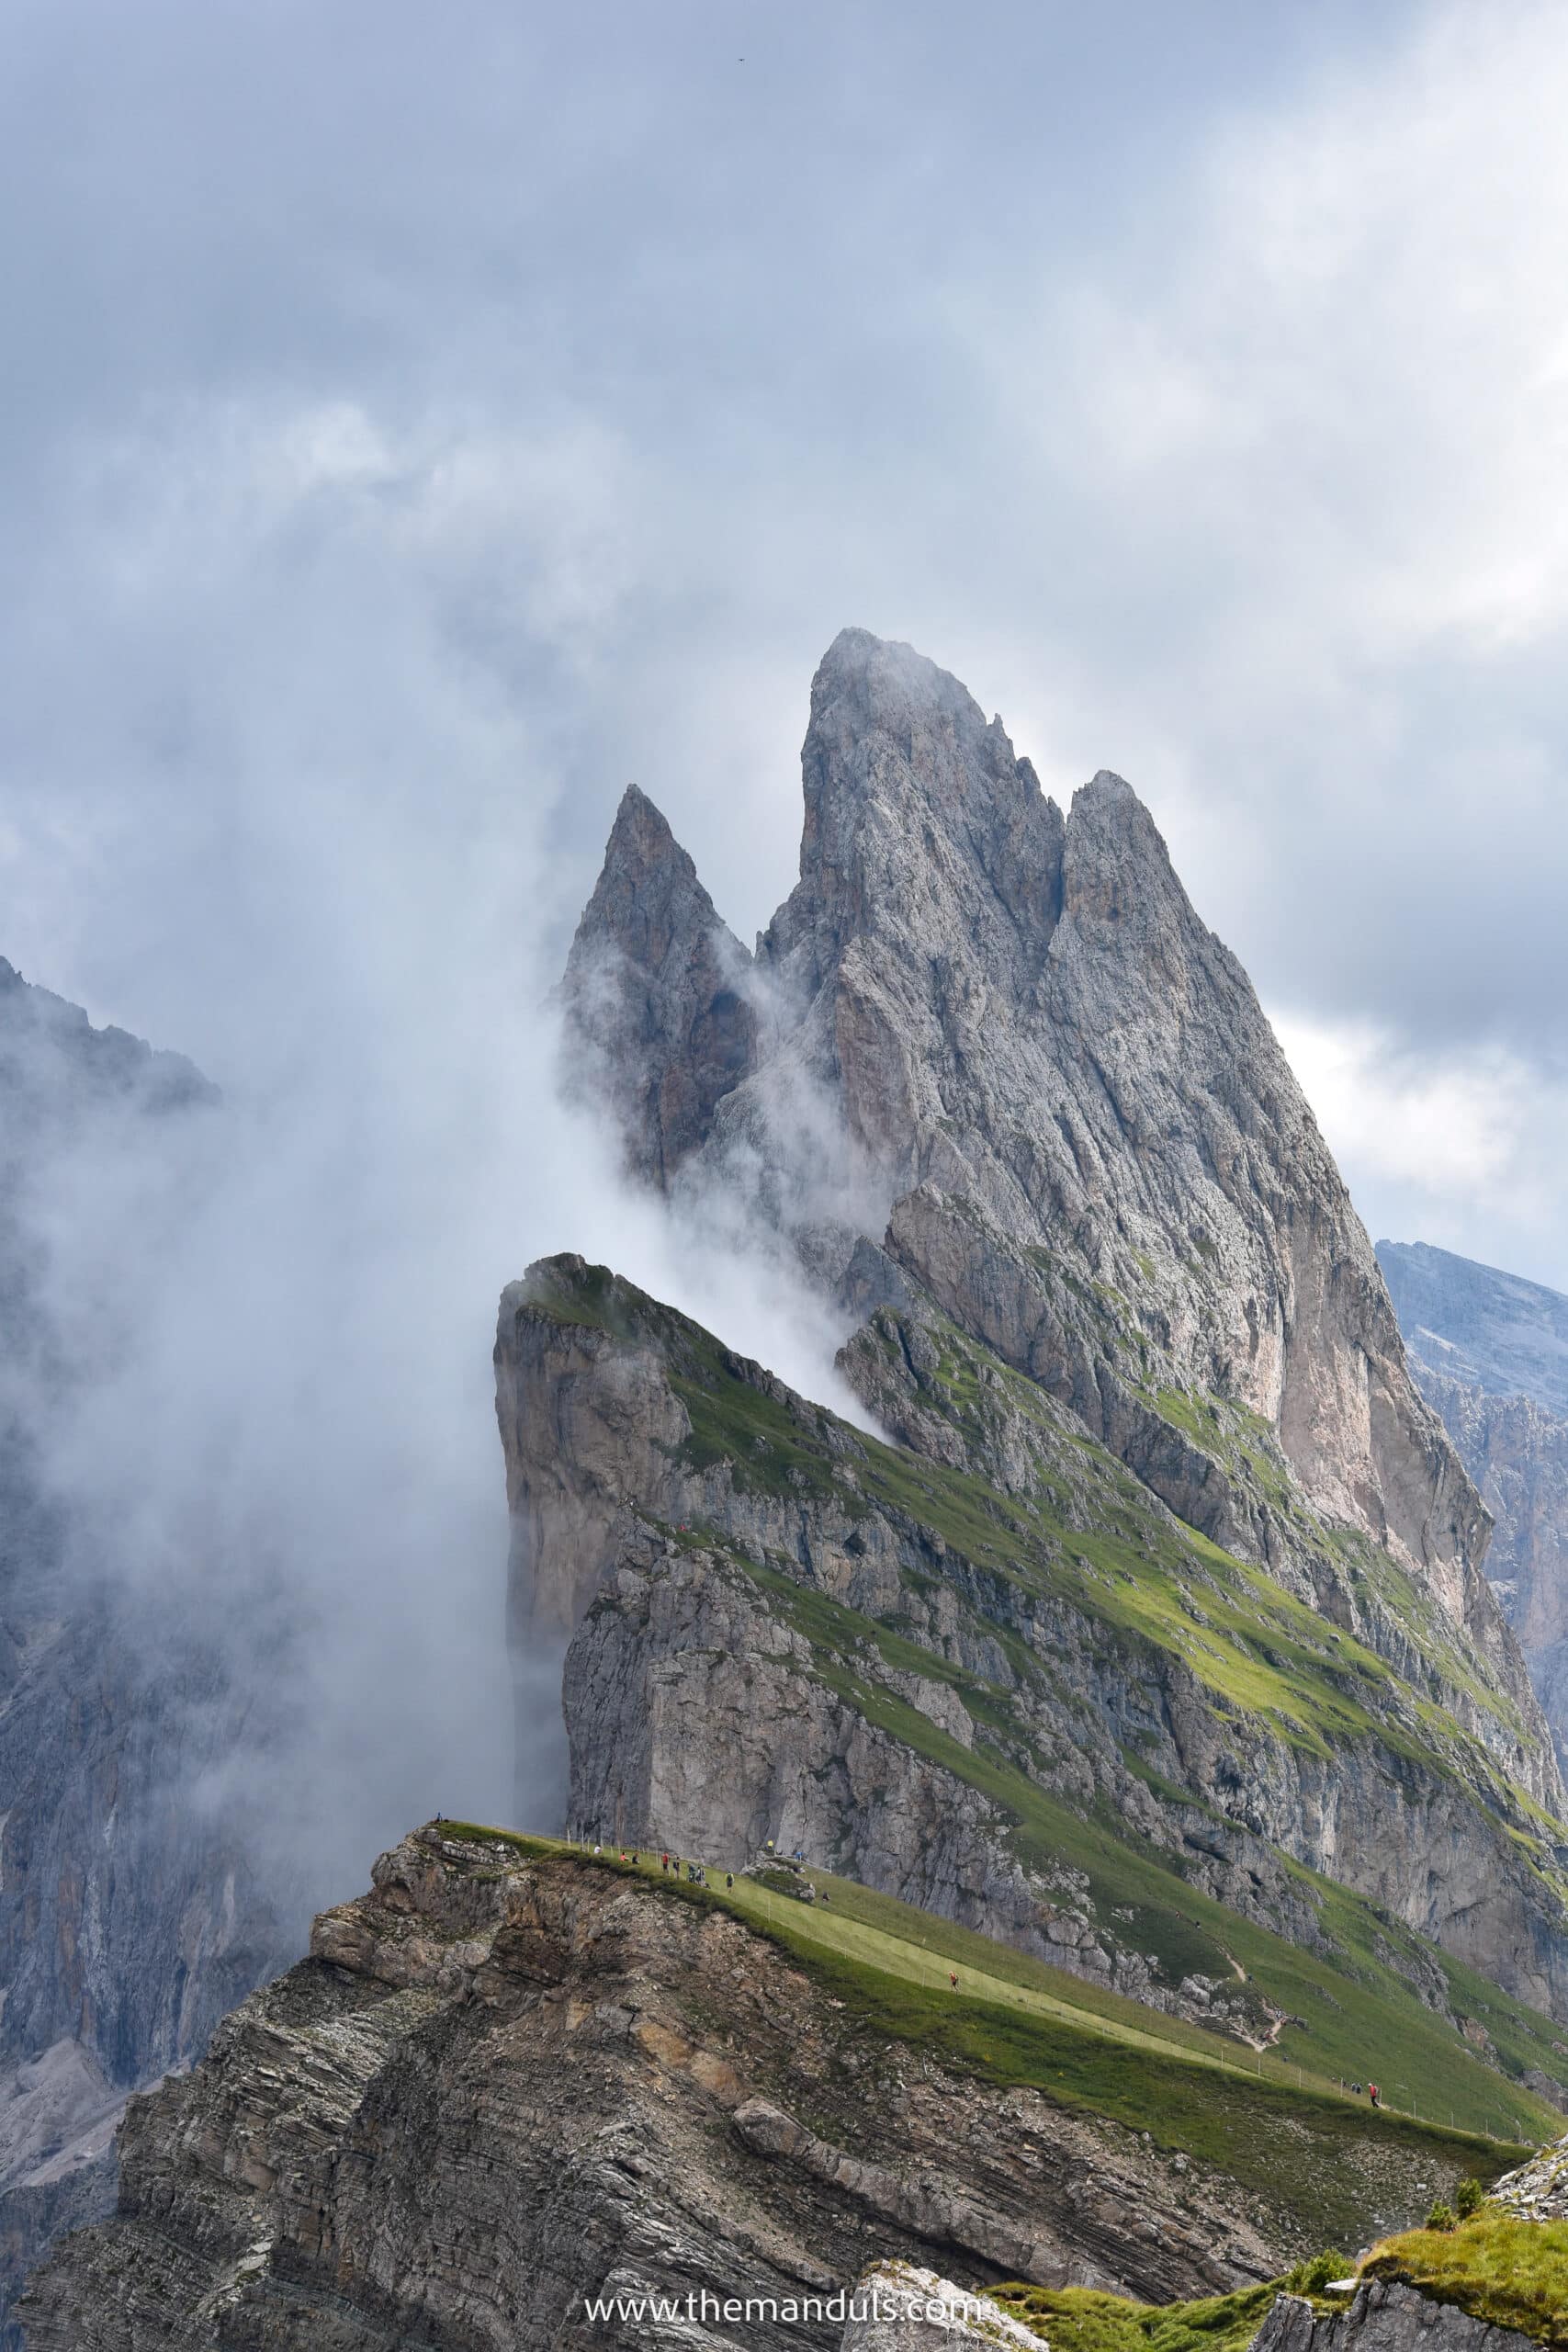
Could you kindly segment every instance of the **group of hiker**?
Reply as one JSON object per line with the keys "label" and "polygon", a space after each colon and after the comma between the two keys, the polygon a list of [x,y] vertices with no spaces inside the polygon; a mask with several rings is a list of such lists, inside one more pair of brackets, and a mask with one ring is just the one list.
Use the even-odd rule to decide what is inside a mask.
{"label": "group of hiker", "polygon": [[[691,1859],[684,1860],[662,1850],[660,1857],[661,1874],[679,1880],[683,1870],[687,1883],[704,1887],[709,1884],[706,1865]],[[634,1868],[641,1867],[640,1850],[622,1848],[618,1849],[618,1860]],[[735,1883],[733,1871],[726,1871],[725,1876],[725,1891],[733,1893]],[[595,1838],[591,1850],[596,1859],[602,1857],[604,1851],[602,1842]]]}
{"label": "group of hiker", "polygon": [[[1379,2108],[1381,2104],[1381,2094],[1379,2086],[1374,2083],[1370,2083],[1365,2086],[1365,2093],[1373,2108]],[[1348,2090],[1357,2097],[1363,2095],[1363,2086],[1359,2080],[1348,2084],[1341,2078],[1340,2088]]]}

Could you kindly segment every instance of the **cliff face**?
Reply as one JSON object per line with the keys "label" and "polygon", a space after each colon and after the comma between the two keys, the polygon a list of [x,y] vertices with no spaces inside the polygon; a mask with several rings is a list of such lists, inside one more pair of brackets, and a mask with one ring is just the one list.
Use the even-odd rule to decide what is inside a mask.
{"label": "cliff face", "polygon": [[1542,1286],[1428,1247],[1382,1242],[1378,1246],[1421,1389],[1438,1412],[1495,1522],[1485,1573],[1522,1649],[1562,1758],[1568,1761],[1568,1299]]}
{"label": "cliff face", "polygon": [[0,1293],[7,1343],[0,1389],[0,2343],[10,2352],[6,2316],[21,2273],[55,2234],[113,2199],[112,2126],[126,2092],[195,2055],[220,2016],[282,1958],[288,1941],[246,1862],[240,1826],[190,1803],[190,1792],[226,1758],[235,1715],[215,1660],[125,1590],[110,1556],[88,1556],[40,1456],[93,1368],[74,1355],[51,1308],[51,1191],[75,1154],[135,1151],[176,1169],[217,1101],[216,1091],[182,1057],[157,1053],[121,1031],[93,1029],[84,1013],[0,965]]}
{"label": "cliff face", "polygon": [[[969,2288],[1005,2278],[1102,2285],[1157,2301],[1252,2282],[1281,2268],[1317,2219],[1133,2131],[1075,2111],[995,2064],[988,2081],[917,2039],[887,2034],[845,1979],[825,1979],[718,1905],[579,1858],[531,1858],[524,1844],[428,1826],[379,1860],[372,1894],[318,1920],[309,1960],[233,2014],[196,2071],[132,2103],[124,2129],[118,2219],[75,2239],[34,2284],[26,2309],[29,2352],[165,2352],[315,2346],[348,2352],[647,2343],[647,2316],[587,2317],[585,2295],[797,2299],[852,2287],[874,2259],[931,2264]],[[692,2341],[836,2346],[840,2325],[827,2318],[726,2320],[706,2309]],[[1387,2157],[1369,2128],[1362,2154],[1368,2196]]]}
{"label": "cliff face", "polygon": [[[859,1231],[876,1240],[899,1199],[923,1186],[931,1207],[903,1236],[923,1279],[953,1255],[942,1229],[958,1216],[1018,1250],[1044,1251],[1097,1309],[1053,1334],[1056,1353],[1088,1349],[1094,1374],[1119,1380],[1114,1338],[1138,1351],[1149,1377],[1229,1396],[1268,1420],[1310,1501],[1416,1563],[1447,1609],[1496,1644],[1490,1598],[1473,1573],[1484,1545],[1485,1518],[1438,1423],[1412,1388],[1382,1275],[1316,1125],[1238,964],[1194,915],[1147,812],[1122,779],[1101,772],[1062,814],[959,683],[909,650],[845,630],[818,670],[803,759],[806,812],[799,883],[760,942],[751,987],[768,1019],[726,1091],[683,1045],[693,998],[660,979],[671,962],[708,966],[716,918],[692,876],[678,896],[685,948],[648,947],[625,912],[639,874],[646,822],[616,834],[576,948],[636,975],[644,1020],[616,1090],[633,1160],[668,1184],[678,1160],[689,1181],[751,1186],[770,1213],[810,1229],[810,1256],[840,1269]],[[639,1087],[642,1071],[687,1065],[703,1111],[674,1154]],[[967,1325],[964,1296],[942,1302]]]}
{"label": "cliff face", "polygon": [[[513,1514],[516,1618],[575,1630],[564,1669],[573,1818],[626,1838],[726,1855],[796,1843],[846,1874],[1004,1937],[1150,2002],[1206,2014],[1214,1993],[1152,1956],[1049,1846],[1099,1806],[1220,1903],[1294,1941],[1325,1942],[1318,1909],[1283,1858],[1335,1877],[1534,2003],[1568,2014],[1568,1932],[1556,1856],[1516,1780],[1536,1754],[1508,1695],[1418,1586],[1385,1557],[1343,1576],[1341,1624],[1327,1623],[1269,1576],[1197,1537],[1032,1383],[946,1322],[883,1307],[840,1360],[885,1421],[919,1435],[918,1453],[866,1438],[601,1268],[548,1260],[504,1295],[497,1344],[498,1406]],[[1041,1801],[1068,1807],[1044,1829]],[[1250,1476],[1284,1475],[1259,1453]]]}

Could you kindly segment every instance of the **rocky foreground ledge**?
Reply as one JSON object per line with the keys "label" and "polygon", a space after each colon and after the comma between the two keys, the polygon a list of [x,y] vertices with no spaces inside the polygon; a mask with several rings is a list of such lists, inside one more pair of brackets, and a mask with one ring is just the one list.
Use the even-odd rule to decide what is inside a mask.
{"label": "rocky foreground ledge", "polygon": [[[370,1893],[318,1918],[309,1958],[225,2019],[200,2065],[130,2103],[121,2135],[118,2212],[68,2241],[35,2281],[23,2311],[31,2352],[513,2352],[531,2346],[705,2344],[839,2347],[845,2298],[878,2262],[935,2272],[945,2293],[1017,2283],[1091,2289],[1159,2304],[1261,2288],[1302,2251],[1302,2221],[1238,2180],[1128,2128],[1056,2103],[1033,2085],[986,2079],[882,2022],[855,1992],[696,1889],[534,1841],[449,1825],[428,1825],[378,1860]],[[1312,2336],[1281,2336],[1269,2352],[1401,2352],[1405,2337]],[[1421,2340],[1428,2352],[1512,2352],[1513,2340],[1495,2332]],[[985,2305],[987,2342],[1021,2337],[1004,2311]]]}
{"label": "rocky foreground ledge", "polygon": [[[647,2316],[586,2320],[583,2299],[701,2293],[786,2301],[852,2286],[874,2260],[898,2257],[974,2289],[1007,2279],[1092,2286],[1162,2302],[1249,2285],[1287,2267],[1290,2227],[1249,2219],[1236,2184],[1114,2124],[1064,2110],[1032,2088],[985,2082],[880,2030],[734,1915],[604,1864],[432,1825],[379,1860],[371,1893],[319,1918],[309,1959],[231,2014],[194,2072],[131,2102],[122,2134],[118,2213],[71,2240],[35,2281],[25,2310],[30,2352],[134,2352],[315,2346],[366,2352],[418,2345],[431,2352],[650,2341]],[[699,2326],[694,2340],[837,2346],[842,2323]]]}

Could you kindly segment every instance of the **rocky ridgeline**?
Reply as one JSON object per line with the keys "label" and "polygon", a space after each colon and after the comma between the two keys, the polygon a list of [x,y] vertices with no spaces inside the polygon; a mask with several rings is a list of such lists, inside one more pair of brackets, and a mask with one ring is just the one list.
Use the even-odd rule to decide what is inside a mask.
{"label": "rocky ridgeline", "polygon": [[[317,1920],[309,1960],[235,2010],[196,2070],[132,2102],[122,2131],[118,2215],[75,2238],[33,2284],[25,2311],[29,2352],[210,2352],[210,2346],[500,2352],[589,2342],[639,2346],[667,2332],[635,2315],[587,2321],[584,2296],[833,2297],[886,2260],[933,2269],[969,2291],[1007,2279],[1090,2286],[1159,2301],[1254,2286],[1305,2250],[1315,2224],[1313,2165],[1366,2164],[1369,2201],[1381,2194],[1380,2157],[1409,2169],[1404,2149],[1313,2136],[1311,2120],[1280,2119],[1279,2146],[1304,2182],[1295,2204],[1007,2079],[986,2080],[915,2039],[891,2037],[864,2008],[716,1903],[582,1857],[532,1858],[513,1841],[429,1826],[380,1859],[371,1894]],[[841,2320],[706,2324],[693,2341],[836,2346]]]}
{"label": "rocky ridgeline", "polygon": [[845,630],[815,676],[803,762],[806,810],[799,882],[748,958],[717,918],[688,860],[640,794],[628,793],[568,963],[573,1057],[620,1109],[629,1164],[669,1186],[744,1193],[797,1232],[821,1271],[841,1277],[858,1234],[880,1243],[891,1215],[897,1259],[966,1328],[977,1330],[1107,1435],[1139,1444],[1141,1377],[1233,1397],[1269,1424],[1309,1500],[1416,1564],[1452,1613],[1517,1674],[1477,1565],[1485,1519],[1436,1419],[1414,1392],[1382,1274],[1316,1125],[1240,966],[1193,912],[1148,814],[1126,783],[1103,771],[1077,794],[1066,819],[960,684],[908,648]]}
{"label": "rocky ridgeline", "polygon": [[[1068,1866],[1025,1857],[990,1763],[1081,1811],[1106,1798],[1128,1834],[1165,1850],[1184,1881],[1285,1938],[1322,1944],[1318,1910],[1284,1858],[1333,1875],[1544,2007],[1568,2001],[1558,1898],[1519,1843],[1534,1821],[1482,1745],[1430,1720],[1427,1668],[1406,1689],[1363,1650],[1292,1605],[1264,1575],[1230,1568],[1235,1598],[1259,1612],[1237,1647],[1192,1646],[1231,1596],[1188,1528],[1081,1436],[1047,1396],[948,1329],[948,1371],[904,1401],[940,1420],[959,1466],[880,1446],[617,1278],[570,1258],[544,1261],[503,1297],[495,1363],[520,1607],[571,1637],[564,1671],[572,1816],[614,1835],[708,1854],[802,1847],[831,1869],[1009,1940],[1145,2001],[1266,2038],[1278,2021],[1232,1985],[1165,1973]],[[1295,1735],[1269,1710],[1232,1704],[1217,1660],[1251,1669],[1258,1645],[1303,1636],[1316,1643],[1280,1696],[1302,1699],[1315,1669],[1329,1736]],[[884,1407],[935,1339],[919,1317],[884,1307],[840,1363]],[[1118,1607],[1138,1581],[1153,1612],[1185,1589],[1174,1620],[1129,1621]],[[1441,1977],[1432,1971],[1422,1997],[1442,2005]]]}

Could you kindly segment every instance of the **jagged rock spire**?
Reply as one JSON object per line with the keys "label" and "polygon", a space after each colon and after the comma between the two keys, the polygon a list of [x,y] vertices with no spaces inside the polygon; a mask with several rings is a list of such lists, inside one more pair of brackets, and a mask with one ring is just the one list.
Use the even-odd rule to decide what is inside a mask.
{"label": "jagged rock spire", "polygon": [[599,879],[574,936],[564,981],[569,1080],[576,1091],[606,1095],[620,1127],[629,1167],[645,1181],[666,1188],[680,1162],[708,1135],[715,1105],[751,1069],[757,1023],[744,991],[750,956],[719,919],[693,864],[654,803],[632,783],[620,802]]}
{"label": "jagged rock spire", "polygon": [[[615,1047],[634,1159],[665,1183],[682,1151],[784,1171],[775,1197],[789,1204],[791,1157],[820,1159],[828,1123],[844,1137],[859,1191],[855,1222],[953,1317],[1056,1392],[1153,1484],[1161,1473],[1144,1442],[1150,1384],[1224,1395],[1269,1422],[1313,1505],[1394,1549],[1477,1641],[1537,1726],[1522,1665],[1478,1571],[1489,1521],[1438,1424],[1413,1389],[1382,1276],[1325,1144],[1241,966],[1194,912],[1151,817],[1125,780],[1101,769],[1063,815],[963,684],[909,648],[851,628],[835,639],[815,676],[803,761],[805,819],[798,883],[760,942],[754,987],[770,994],[767,1049],[730,1005],[745,962],[655,811],[626,805],[574,956],[576,986],[612,943],[621,959],[601,987],[600,1035]],[[1272,1557],[1289,1537],[1263,1528],[1255,1549]]]}

